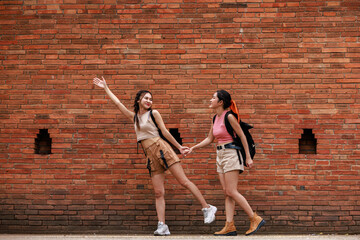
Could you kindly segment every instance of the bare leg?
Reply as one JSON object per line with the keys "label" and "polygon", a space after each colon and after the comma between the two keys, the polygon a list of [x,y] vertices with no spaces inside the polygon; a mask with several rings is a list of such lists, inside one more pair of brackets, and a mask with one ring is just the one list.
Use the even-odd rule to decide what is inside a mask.
{"label": "bare leg", "polygon": [[235,170],[231,171],[224,174],[226,195],[230,197],[244,210],[247,215],[251,218],[255,215],[252,209],[246,199],[239,193],[237,189],[238,181],[239,171]]}
{"label": "bare leg", "polygon": [[164,182],[165,178],[165,174],[157,174],[151,177],[151,178],[154,190],[155,196],[156,210],[158,218],[158,221],[165,223],[165,199],[164,197],[165,193]]}
{"label": "bare leg", "polygon": [[170,171],[176,179],[180,184],[191,192],[200,203],[202,206],[202,208],[208,208],[209,206],[201,193],[195,184],[192,183],[186,176],[182,167],[180,163],[174,163],[169,169]]}
{"label": "bare leg", "polygon": [[219,173],[219,179],[223,189],[225,196],[225,205],[226,221],[228,222],[232,222],[235,212],[235,200],[230,197],[226,195],[225,175],[226,174],[220,173]]}

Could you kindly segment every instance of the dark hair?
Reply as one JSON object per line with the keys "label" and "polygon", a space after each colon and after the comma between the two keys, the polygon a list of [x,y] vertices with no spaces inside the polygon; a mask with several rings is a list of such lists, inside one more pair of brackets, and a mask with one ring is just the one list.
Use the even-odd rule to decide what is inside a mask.
{"label": "dark hair", "polygon": [[[134,120],[137,127],[138,128],[140,129],[139,120],[138,121],[138,116],[137,116],[140,109],[138,101],[142,99],[146,93],[148,93],[152,96],[151,92],[147,90],[141,90],[139,91],[138,91],[134,100],[134,108],[135,116]],[[149,111],[151,109],[150,107]]]}
{"label": "dark hair", "polygon": [[218,96],[219,101],[223,101],[223,108],[225,109],[231,106],[231,95],[225,90],[217,90],[216,92],[217,94],[217,98]]}

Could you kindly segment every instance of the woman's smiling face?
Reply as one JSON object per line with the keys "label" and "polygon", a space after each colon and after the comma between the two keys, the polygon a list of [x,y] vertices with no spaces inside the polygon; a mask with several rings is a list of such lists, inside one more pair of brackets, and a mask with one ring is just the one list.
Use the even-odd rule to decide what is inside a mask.
{"label": "woman's smiling face", "polygon": [[221,100],[219,103],[219,97],[218,99],[216,91],[213,95],[213,96],[210,101],[210,105],[209,107],[214,109],[220,106],[222,106]]}
{"label": "woman's smiling face", "polygon": [[143,107],[144,109],[148,109],[152,107],[152,95],[149,93],[147,93],[141,98],[140,103],[139,105]]}

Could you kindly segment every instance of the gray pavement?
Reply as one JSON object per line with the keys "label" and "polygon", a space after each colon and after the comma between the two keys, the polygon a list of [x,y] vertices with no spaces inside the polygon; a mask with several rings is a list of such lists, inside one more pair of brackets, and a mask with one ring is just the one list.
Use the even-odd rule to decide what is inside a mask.
{"label": "gray pavement", "polygon": [[360,235],[321,235],[323,234],[315,235],[275,235],[277,234],[269,235],[262,235],[246,236],[242,235],[229,237],[217,237],[210,235],[173,235],[165,237],[159,237],[148,235],[118,235],[84,234],[65,235],[57,234],[59,235],[49,234],[44,235],[34,234],[0,234],[0,240],[132,240],[157,239],[166,240],[170,239],[181,240],[186,240],[193,239],[191,240],[214,239],[237,239],[260,240],[313,240],[360,240]]}

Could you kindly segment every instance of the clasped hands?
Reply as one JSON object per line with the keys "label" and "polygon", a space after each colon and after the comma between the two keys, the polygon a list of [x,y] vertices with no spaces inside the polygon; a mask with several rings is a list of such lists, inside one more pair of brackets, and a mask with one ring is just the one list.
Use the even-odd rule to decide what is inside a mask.
{"label": "clasped hands", "polygon": [[180,153],[184,156],[186,156],[192,152],[193,148],[190,148],[186,146],[181,146],[179,150],[180,150]]}

